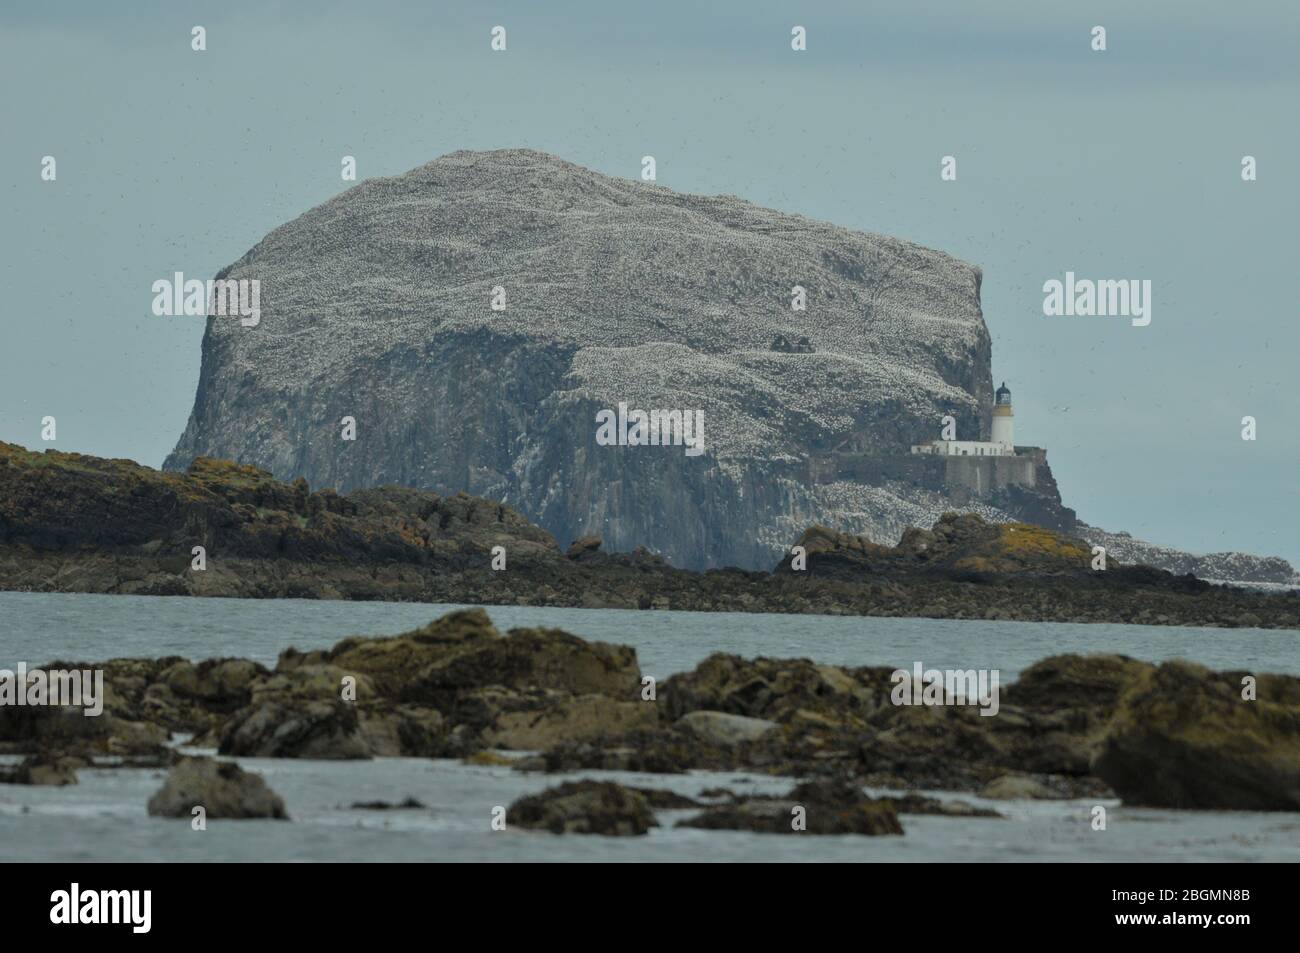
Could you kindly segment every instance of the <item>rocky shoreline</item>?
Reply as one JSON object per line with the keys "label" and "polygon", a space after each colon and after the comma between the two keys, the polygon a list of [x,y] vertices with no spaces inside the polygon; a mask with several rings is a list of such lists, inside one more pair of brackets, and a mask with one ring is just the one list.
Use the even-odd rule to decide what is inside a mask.
{"label": "rocky shoreline", "polygon": [[461,494],[451,497],[390,486],[341,495],[328,490],[311,491],[303,479],[286,484],[252,467],[199,457],[186,474],[162,473],[133,463],[51,451],[37,453],[0,442],[0,588],[20,591],[368,600],[582,607],[1279,628],[1300,628],[1300,592],[1271,593],[1222,586],[1152,568],[1108,562],[1104,572],[1093,569],[1095,555],[1087,543],[1028,524],[991,524],[974,515],[946,515],[930,529],[910,529],[893,548],[815,526],[792,543],[805,553],[765,572],[724,569],[696,572],[673,568],[651,552],[605,553],[598,538],[581,539],[563,551],[552,537],[502,504]]}
{"label": "rocky shoreline", "polygon": [[[1004,689],[994,714],[945,696],[939,704],[899,704],[891,668],[825,666],[805,659],[749,659],[719,653],[659,683],[641,673],[633,648],[585,640],[556,629],[496,630],[484,610],[468,608],[396,637],[349,637],[327,650],[284,650],[273,670],[246,659],[118,659],[93,666],[104,671],[104,714],[95,718],[61,707],[0,707],[0,754],[28,756],[0,782],[73,784],[77,767],[101,763],[173,767],[150,812],[182,818],[190,801],[204,805],[210,817],[284,817],[292,813],[272,792],[232,767],[178,755],[177,740],[230,757],[367,760],[374,757],[453,758],[549,774],[598,769],[670,775],[692,770],[741,771],[787,778],[796,785],[786,798],[747,798],[720,791],[710,801],[687,805],[670,794],[568,784],[506,811],[519,826],[600,833],[645,833],[656,810],[699,808],[694,827],[784,831],[798,806],[807,832],[898,833],[897,813],[975,816],[977,808],[927,797],[867,798],[862,788],[965,792],[990,799],[1119,797],[1128,805],[1191,809],[1300,811],[1300,677],[1252,672],[1214,672],[1187,662],[1148,663],[1117,655],[1063,655],[1042,659]],[[50,670],[88,667],[53,661]]]}

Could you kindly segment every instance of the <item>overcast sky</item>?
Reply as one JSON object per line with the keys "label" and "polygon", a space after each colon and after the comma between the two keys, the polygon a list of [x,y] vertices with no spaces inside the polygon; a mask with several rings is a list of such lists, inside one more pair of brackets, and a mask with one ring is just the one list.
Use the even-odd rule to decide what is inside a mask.
{"label": "overcast sky", "polygon": [[[4,193],[0,248],[0,439],[40,448],[40,418],[58,417],[58,448],[160,464],[185,426],[197,382],[203,320],[152,316],[150,284],[178,270],[203,279],[235,260],[271,229],[342,190],[340,157],[356,155],[359,178],[396,174],[458,148],[536,147],[607,174],[635,177],[643,154],[656,155],[659,184],[683,191],[738,194],[759,204],[934,246],[984,267],[983,307],[994,344],[994,377],[1014,390],[1018,443],[1046,446],[1065,500],[1088,522],[1192,551],[1245,550],[1300,560],[1300,331],[1297,327],[1300,4],[1285,2],[1095,2],[1081,5],[1025,2],[769,3],[590,2],[280,4],[159,2],[7,3],[0,10],[0,180]],[[1152,280],[1152,324],[1138,329],[1122,318],[1044,317],[1042,283],[1071,269],[1080,277]],[[940,156],[957,157],[958,181],[940,182]],[[507,26],[507,53],[488,50],[493,25]],[[790,27],[807,27],[808,52],[790,51]],[[1241,181],[1241,156],[1258,158],[1258,182]],[[1106,26],[1108,51],[1090,50],[1090,29]],[[207,52],[190,50],[190,28],[207,28]],[[40,180],[43,155],[57,157],[57,181]],[[1242,416],[1258,418],[1258,440],[1241,440]]]}

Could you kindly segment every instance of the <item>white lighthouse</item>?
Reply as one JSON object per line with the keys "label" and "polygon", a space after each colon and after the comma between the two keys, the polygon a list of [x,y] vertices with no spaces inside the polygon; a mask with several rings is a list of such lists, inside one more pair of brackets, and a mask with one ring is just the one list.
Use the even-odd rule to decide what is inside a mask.
{"label": "white lighthouse", "polygon": [[1004,382],[995,392],[995,398],[991,416],[991,439],[987,441],[966,441],[944,437],[911,447],[911,453],[916,454],[947,456],[1011,457],[1017,456],[1014,440],[1013,415],[1010,391]]}
{"label": "white lighthouse", "polygon": [[1014,453],[1014,441],[1013,414],[1010,391],[1004,381],[995,393],[995,401],[992,410],[992,421],[991,442],[1006,447],[1005,453]]}

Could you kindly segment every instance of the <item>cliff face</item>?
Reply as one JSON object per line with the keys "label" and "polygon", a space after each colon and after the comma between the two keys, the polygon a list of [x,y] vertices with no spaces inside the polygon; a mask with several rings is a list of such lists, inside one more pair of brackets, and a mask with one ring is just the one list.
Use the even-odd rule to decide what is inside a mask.
{"label": "cliff face", "polygon": [[[956,416],[960,433],[988,435],[992,391],[989,336],[979,306],[980,271],[937,251],[754,206],[737,198],[682,195],[648,183],[605,177],[538,152],[453,153],[398,177],[367,181],[274,231],[219,277],[261,281],[261,323],[251,328],[230,317],[208,318],[198,390],[190,422],[165,468],[183,471],[196,455],[224,457],[342,491],[388,483],[504,501],[566,543],[590,532],[615,551],[645,544],[679,566],[770,566],[801,529],[813,521],[892,541],[906,524],[934,518],[951,505],[932,489],[841,481],[814,485],[807,479],[808,463],[841,450],[892,452],[937,435],[942,415]],[[622,403],[630,409],[703,411],[704,453],[689,457],[682,446],[601,446],[595,416]],[[776,337],[811,340],[815,353],[773,351]],[[791,310],[795,285],[807,290],[807,310]],[[356,441],[341,439],[343,417],[356,420]],[[489,306],[497,286],[504,289],[505,310]]]}

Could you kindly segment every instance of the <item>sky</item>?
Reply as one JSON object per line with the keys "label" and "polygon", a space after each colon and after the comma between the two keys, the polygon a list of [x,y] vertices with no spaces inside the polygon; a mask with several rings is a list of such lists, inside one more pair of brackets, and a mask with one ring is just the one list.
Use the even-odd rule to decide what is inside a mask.
{"label": "sky", "polygon": [[[1300,345],[1295,288],[1300,194],[1300,6],[1288,0],[1047,3],[1042,0],[865,2],[480,2],[468,3],[12,2],[0,7],[0,363],[0,440],[160,464],[184,428],[197,387],[203,319],[153,316],[151,284],[176,272],[208,279],[276,227],[352,185],[340,179],[340,158],[355,155],[360,179],[398,174],[456,149],[536,147],[608,175],[638,177],[642,155],[656,156],[658,183],[683,192],[739,195],[758,204],[933,246],[983,267],[983,310],[993,341],[993,375],[1014,391],[1017,443],[1045,446],[1064,499],[1088,523],[1194,552],[1239,550],[1300,560]],[[1070,271],[1082,278],[1151,280],[1152,324],[1136,328],[1124,317],[1044,316],[1042,283]],[[942,156],[957,158],[957,181],[940,181]],[[792,26],[807,28],[807,51],[790,50]],[[490,30],[506,26],[507,51],[492,52]],[[57,440],[41,441],[43,416],[57,417]],[[1241,158],[1255,156],[1258,180],[1242,181]],[[192,26],[206,28],[207,50],[191,50]],[[1107,50],[1090,49],[1095,25],[1106,27]],[[1242,440],[1242,417],[1256,418],[1257,440]],[[57,179],[40,178],[45,155],[56,157]]]}

